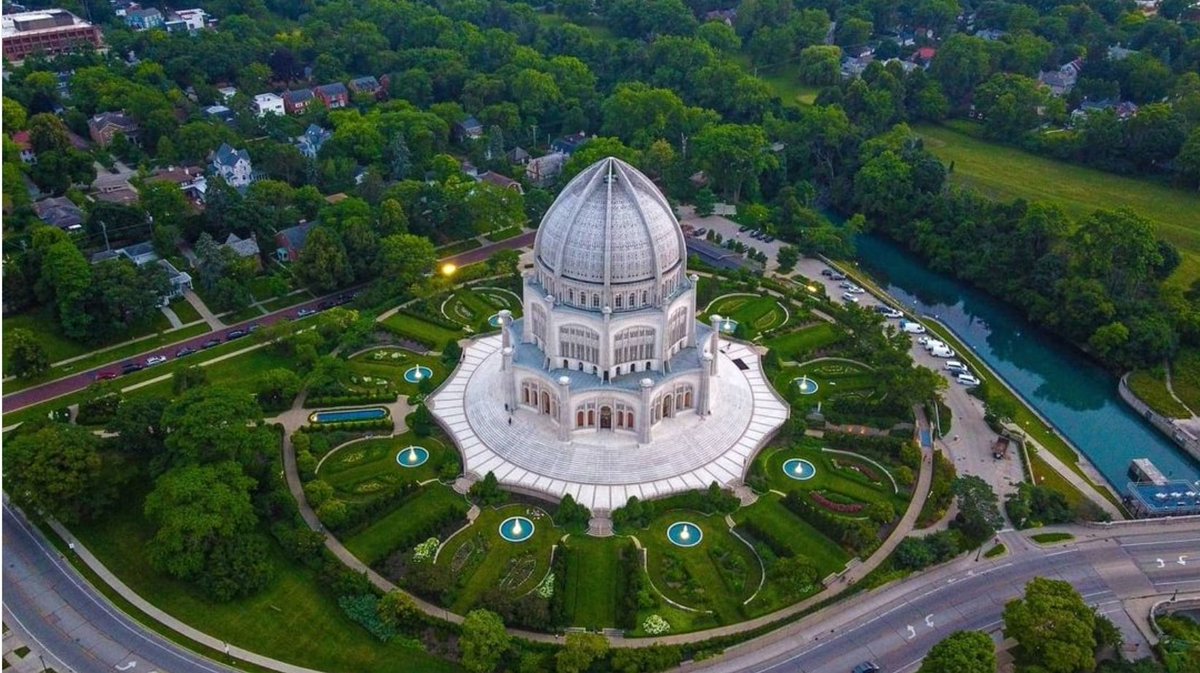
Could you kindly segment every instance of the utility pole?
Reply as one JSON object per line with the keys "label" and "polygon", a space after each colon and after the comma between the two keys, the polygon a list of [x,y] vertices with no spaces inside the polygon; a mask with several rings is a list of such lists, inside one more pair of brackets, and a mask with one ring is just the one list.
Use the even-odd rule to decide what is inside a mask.
{"label": "utility pole", "polygon": [[687,143],[688,139],[686,135],[681,132],[681,148],[682,156],[685,160],[687,157]]}
{"label": "utility pole", "polygon": [[102,229],[103,235],[105,241],[106,251],[110,251],[111,249],[108,238],[107,233],[107,225],[103,222],[99,222]]}
{"label": "utility pole", "polygon": [[532,142],[536,145],[537,139],[537,124],[531,124],[531,138]]}

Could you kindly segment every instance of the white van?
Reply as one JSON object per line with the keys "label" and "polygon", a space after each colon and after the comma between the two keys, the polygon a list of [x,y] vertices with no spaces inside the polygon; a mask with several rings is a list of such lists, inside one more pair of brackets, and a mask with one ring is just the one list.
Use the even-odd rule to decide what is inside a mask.
{"label": "white van", "polygon": [[901,330],[907,333],[914,334],[924,334],[926,331],[925,327],[917,322],[902,320],[900,323]]}
{"label": "white van", "polygon": [[929,338],[923,345],[926,350],[932,352],[936,348],[946,348],[946,344],[938,339]]}
{"label": "white van", "polygon": [[951,360],[945,363],[945,369],[955,374],[965,373],[969,374],[969,368],[963,363],[956,360]]}
{"label": "white van", "polygon": [[951,358],[956,355],[955,351],[951,349],[943,344],[943,345],[936,347],[930,351],[930,354],[935,357],[942,358]]}

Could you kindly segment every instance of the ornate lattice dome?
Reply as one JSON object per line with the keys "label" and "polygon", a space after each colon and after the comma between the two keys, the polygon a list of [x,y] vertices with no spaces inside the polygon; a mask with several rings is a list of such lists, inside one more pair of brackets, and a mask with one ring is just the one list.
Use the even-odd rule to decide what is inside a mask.
{"label": "ornate lattice dome", "polygon": [[666,198],[645,175],[621,160],[609,157],[594,164],[575,177],[563,190],[544,216],[537,234],[534,251],[543,272],[557,280],[608,287],[653,281],[660,286],[664,278],[681,272],[686,258],[685,242],[679,225]]}

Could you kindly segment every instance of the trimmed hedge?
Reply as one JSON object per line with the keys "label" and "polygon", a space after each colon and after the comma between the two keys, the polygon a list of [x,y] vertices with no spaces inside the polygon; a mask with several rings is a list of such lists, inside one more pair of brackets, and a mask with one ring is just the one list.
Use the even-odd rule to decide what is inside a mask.
{"label": "trimmed hedge", "polygon": [[862,554],[874,547],[878,541],[878,534],[875,528],[865,521],[840,517],[821,510],[804,494],[794,490],[783,501],[784,506],[829,538],[839,542],[843,547],[853,553]]}
{"label": "trimmed hedge", "polygon": [[383,430],[390,432],[394,431],[394,423],[392,419],[386,417],[385,419],[323,423],[312,423],[301,427],[300,430],[309,433],[340,432],[349,432]]}
{"label": "trimmed hedge", "polygon": [[327,395],[312,397],[305,400],[304,408],[314,408],[369,404],[391,403],[396,401],[398,394],[396,390],[388,390],[364,392],[342,395]]}
{"label": "trimmed hedge", "polygon": [[359,503],[347,502],[347,514],[344,521],[339,526],[328,526],[341,537],[347,537],[351,536],[367,526],[375,519],[403,505],[419,488],[416,483],[410,481],[402,484],[382,495],[365,502]]}

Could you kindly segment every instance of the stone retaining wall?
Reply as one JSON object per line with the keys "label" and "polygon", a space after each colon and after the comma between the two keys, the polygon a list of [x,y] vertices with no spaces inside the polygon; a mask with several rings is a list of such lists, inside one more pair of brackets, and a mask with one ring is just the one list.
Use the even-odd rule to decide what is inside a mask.
{"label": "stone retaining wall", "polygon": [[1175,424],[1174,420],[1163,416],[1152,409],[1135,394],[1129,387],[1127,381],[1129,374],[1127,373],[1120,380],[1118,388],[1120,396],[1130,407],[1183,449],[1193,458],[1200,461],[1200,439],[1193,436]]}

